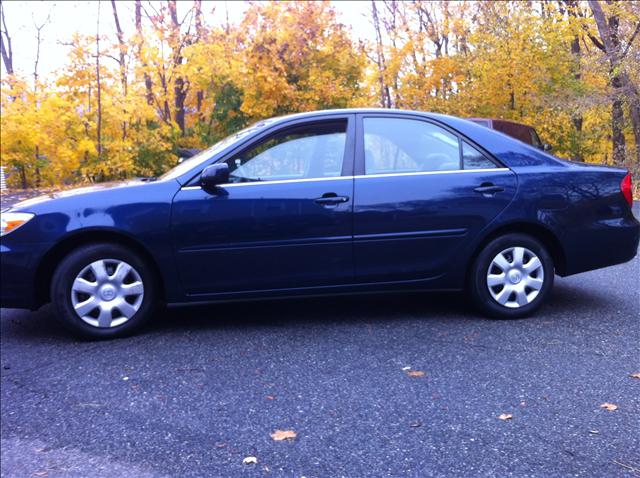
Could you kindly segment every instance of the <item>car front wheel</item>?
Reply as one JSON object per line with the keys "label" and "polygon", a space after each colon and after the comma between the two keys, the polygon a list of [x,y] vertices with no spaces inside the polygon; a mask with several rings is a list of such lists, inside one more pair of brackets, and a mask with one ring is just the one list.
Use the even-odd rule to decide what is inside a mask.
{"label": "car front wheel", "polygon": [[554,265],[551,257],[545,248],[537,239],[525,234],[507,234],[493,240],[480,252],[471,269],[470,284],[469,288],[474,302],[485,315],[497,318],[517,318],[529,315],[541,306],[553,285],[554,277]]}
{"label": "car front wheel", "polygon": [[130,334],[148,320],[155,307],[157,288],[148,264],[132,251],[120,245],[103,243],[83,246],[71,253],[62,260],[54,273],[51,288],[51,296],[56,312],[56,316],[62,324],[76,334],[89,338],[113,338]]}

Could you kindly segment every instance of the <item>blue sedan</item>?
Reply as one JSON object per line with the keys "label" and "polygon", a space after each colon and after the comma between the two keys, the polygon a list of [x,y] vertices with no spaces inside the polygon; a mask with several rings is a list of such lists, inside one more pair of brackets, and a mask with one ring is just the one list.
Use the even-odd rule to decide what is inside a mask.
{"label": "blue sedan", "polygon": [[355,109],[305,113],[262,121],[237,133],[184,162],[157,179],[97,185],[22,202],[2,212],[0,298],[3,307],[36,308],[51,300],[61,323],[77,334],[99,339],[130,334],[151,318],[157,306],[285,296],[400,290],[464,290],[482,313],[495,318],[515,318],[530,315],[547,299],[556,274],[564,276],[629,261],[637,254],[640,226],[632,214],[631,175],[624,169],[567,162],[498,132],[456,117],[409,111]]}

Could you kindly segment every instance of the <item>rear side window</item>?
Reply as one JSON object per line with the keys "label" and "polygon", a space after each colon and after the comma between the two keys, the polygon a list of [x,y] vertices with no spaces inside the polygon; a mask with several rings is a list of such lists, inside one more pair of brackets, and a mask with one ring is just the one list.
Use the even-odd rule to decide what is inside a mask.
{"label": "rear side window", "polygon": [[472,146],[465,141],[463,141],[462,149],[463,163],[463,167],[465,170],[472,169],[485,169],[496,168],[495,164],[481,152],[476,148]]}
{"label": "rear side window", "polygon": [[533,129],[530,129],[531,140],[531,144],[536,147],[541,148],[543,146],[541,141],[535,129],[531,128]]}
{"label": "rear side window", "polygon": [[365,174],[402,173],[430,171],[444,171],[460,169],[460,146],[457,136],[436,125],[424,121],[396,118],[367,118],[363,119],[364,135]]}

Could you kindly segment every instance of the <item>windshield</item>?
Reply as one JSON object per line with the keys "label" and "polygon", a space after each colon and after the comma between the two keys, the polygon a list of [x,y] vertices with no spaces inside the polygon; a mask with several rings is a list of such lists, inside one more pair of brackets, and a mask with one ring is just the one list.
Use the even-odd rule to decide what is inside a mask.
{"label": "windshield", "polygon": [[174,179],[186,173],[190,170],[205,162],[234,143],[240,140],[248,135],[265,127],[274,121],[272,120],[263,120],[233,134],[223,139],[209,148],[185,160],[158,178],[162,180]]}

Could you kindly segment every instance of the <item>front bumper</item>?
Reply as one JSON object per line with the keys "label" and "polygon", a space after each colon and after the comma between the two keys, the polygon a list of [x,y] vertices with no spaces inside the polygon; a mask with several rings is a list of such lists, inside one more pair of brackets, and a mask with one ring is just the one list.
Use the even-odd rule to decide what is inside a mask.
{"label": "front bumper", "polygon": [[18,308],[35,309],[40,306],[36,286],[37,267],[48,246],[44,244],[28,244],[24,245],[12,244],[3,240],[0,244],[0,307],[7,308]]}

